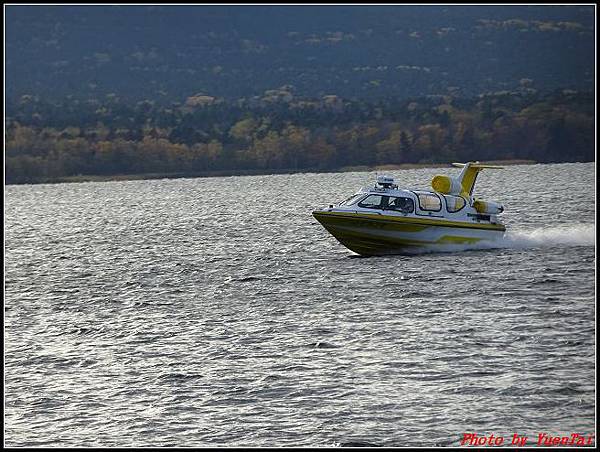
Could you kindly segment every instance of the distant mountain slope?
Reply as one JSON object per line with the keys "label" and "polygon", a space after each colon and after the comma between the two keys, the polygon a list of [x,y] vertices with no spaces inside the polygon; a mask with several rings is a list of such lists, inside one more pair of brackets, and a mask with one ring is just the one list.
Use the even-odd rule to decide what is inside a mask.
{"label": "distant mountain slope", "polygon": [[174,101],[199,93],[228,98],[248,97],[263,94],[265,90],[291,85],[288,91],[304,96],[335,94],[348,98],[368,98],[455,93],[465,95],[523,87],[549,90],[557,87],[590,90],[594,88],[594,6],[522,6],[236,6],[6,6],[6,92],[9,98],[29,94],[58,98],[67,95],[84,98],[103,97],[111,93],[124,98]]}

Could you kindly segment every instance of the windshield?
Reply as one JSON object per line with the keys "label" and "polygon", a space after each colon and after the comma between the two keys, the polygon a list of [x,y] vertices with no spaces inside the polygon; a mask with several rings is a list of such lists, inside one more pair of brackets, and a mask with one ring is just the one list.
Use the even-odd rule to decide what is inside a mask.
{"label": "windshield", "polygon": [[349,206],[354,204],[365,195],[363,194],[356,194],[345,200],[339,203],[340,206]]}
{"label": "windshield", "polygon": [[414,201],[410,198],[371,194],[361,201],[358,205],[359,207],[371,209],[392,210],[405,213],[410,213],[414,211]]}

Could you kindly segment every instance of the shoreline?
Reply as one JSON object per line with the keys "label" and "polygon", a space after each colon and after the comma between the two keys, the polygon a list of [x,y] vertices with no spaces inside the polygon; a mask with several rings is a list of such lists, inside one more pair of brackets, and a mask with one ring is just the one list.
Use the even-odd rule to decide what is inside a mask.
{"label": "shoreline", "polygon": [[[49,184],[95,182],[127,181],[142,180],[166,179],[223,177],[270,175],[312,173],[370,172],[381,171],[392,171],[427,168],[446,168],[451,167],[451,163],[406,163],[404,164],[395,164],[368,166],[364,165],[350,166],[324,170],[315,168],[270,170],[220,170],[197,172],[152,173],[130,174],[98,175],[87,175],[67,176],[31,182],[4,184],[7,185],[30,185]],[[510,166],[515,165],[529,165],[539,163],[533,160],[512,159],[510,160],[491,160],[483,161],[479,163]]]}

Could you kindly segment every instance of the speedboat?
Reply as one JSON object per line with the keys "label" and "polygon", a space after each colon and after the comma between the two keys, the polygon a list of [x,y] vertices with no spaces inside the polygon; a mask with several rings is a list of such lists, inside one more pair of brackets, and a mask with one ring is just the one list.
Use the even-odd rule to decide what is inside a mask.
{"label": "speedboat", "polygon": [[500,203],[478,199],[473,196],[473,189],[478,175],[483,169],[503,167],[475,162],[451,164],[462,169],[457,177],[437,175],[431,180],[432,191],[399,188],[392,176],[378,175],[375,184],[364,188],[344,201],[312,213],[316,220],[344,246],[360,255],[369,256],[392,254],[407,254],[424,249],[440,249],[447,245],[467,245],[498,240],[504,236],[506,228],[497,218],[505,209]]}

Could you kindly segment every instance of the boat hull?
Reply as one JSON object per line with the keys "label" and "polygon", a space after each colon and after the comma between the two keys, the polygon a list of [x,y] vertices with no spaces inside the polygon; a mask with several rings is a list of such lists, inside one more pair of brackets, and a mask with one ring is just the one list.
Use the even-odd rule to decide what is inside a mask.
{"label": "boat hull", "polygon": [[341,243],[350,250],[362,255],[367,256],[394,254],[408,254],[425,249],[442,249],[450,245],[473,244],[484,241],[494,241],[503,237],[505,230],[504,225],[480,223],[470,223],[425,217],[421,218],[402,216],[354,212],[324,211],[314,211],[313,215],[321,225]]}

